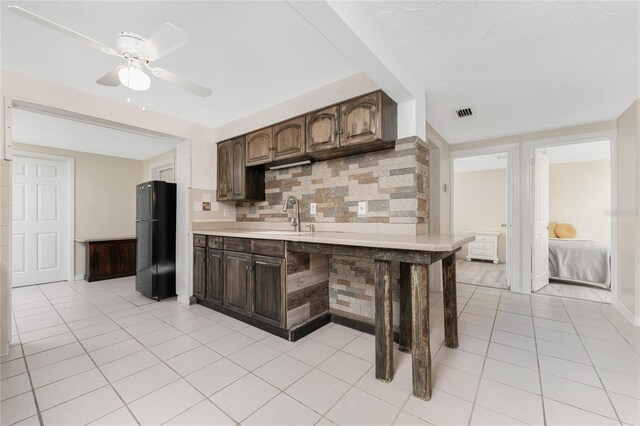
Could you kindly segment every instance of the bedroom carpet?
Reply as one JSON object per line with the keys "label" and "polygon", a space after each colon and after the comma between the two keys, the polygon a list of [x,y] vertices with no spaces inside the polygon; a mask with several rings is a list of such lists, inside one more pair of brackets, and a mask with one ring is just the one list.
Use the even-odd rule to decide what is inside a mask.
{"label": "bedroom carpet", "polygon": [[496,265],[491,262],[476,260],[468,261],[464,259],[457,259],[457,270],[456,272],[457,282],[461,283],[477,285],[496,288],[506,289],[508,288],[506,276],[506,265],[502,263]]}
{"label": "bedroom carpet", "polygon": [[558,282],[551,282],[550,284],[544,287],[536,293],[539,294],[564,297],[575,299],[585,300],[604,303],[611,303],[611,292],[605,289],[596,287],[581,285],[570,284]]}

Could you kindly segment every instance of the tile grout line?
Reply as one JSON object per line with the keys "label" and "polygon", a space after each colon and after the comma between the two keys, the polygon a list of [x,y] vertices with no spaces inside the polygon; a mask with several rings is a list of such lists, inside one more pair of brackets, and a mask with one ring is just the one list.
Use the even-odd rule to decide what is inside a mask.
{"label": "tile grout line", "polygon": [[[120,395],[113,386],[110,381],[99,367],[93,358],[90,356],[85,347],[82,343],[77,337],[75,333],[70,328],[70,331],[76,339],[85,352],[85,353],[108,384],[122,402],[132,416],[135,421],[140,425],[141,424],[138,420]],[[77,398],[105,387],[106,386],[102,386],[71,399],[70,401]],[[117,409],[110,412],[98,418],[91,420],[92,422],[112,413],[120,409],[122,407],[118,407]],[[75,289],[72,289],[75,291],[84,299],[91,304],[95,306],[90,302]],[[50,409],[68,402],[67,400],[63,402],[47,409]],[[67,324],[63,317],[64,324],[69,328]],[[43,292],[46,298],[49,299],[47,295]],[[101,311],[96,305],[96,309]],[[74,287],[68,286],[72,288]]]}
{"label": "tile grout line", "polygon": [[[171,327],[175,328],[174,325],[176,323],[170,323],[164,320],[163,318],[170,316],[173,314],[165,315],[162,317],[158,317],[154,314],[152,312],[154,311],[149,310],[149,311],[145,309],[140,307],[140,305],[136,305],[123,297],[123,296],[118,295],[117,293],[113,293],[115,296],[123,300],[128,303],[132,303],[132,310],[135,306],[135,308],[140,309],[141,313],[148,313],[153,316],[154,316],[155,319],[158,319],[166,324]],[[277,358],[283,355],[287,355],[287,352],[293,349],[294,348],[291,348],[284,352],[277,350],[279,353],[276,357],[259,366],[252,370],[248,373],[244,375],[240,378],[233,382],[225,386],[225,387],[230,385],[241,379],[242,377],[246,377],[247,374],[251,374],[261,380],[265,380],[255,374],[254,371],[271,362],[272,360]],[[152,348],[171,341],[182,337],[184,336],[191,337],[190,334],[186,333],[178,329],[178,331],[180,331],[181,335],[174,338],[175,339],[170,339],[164,342],[159,343],[155,345],[148,347],[145,345],[141,344],[145,351],[146,350],[147,350],[152,353],[155,357],[159,359],[159,357],[152,352],[151,349]],[[310,366],[311,368],[309,371],[294,382],[282,390],[281,391],[278,387],[274,387],[280,391],[274,396],[274,398],[281,394],[281,393],[285,393],[286,395],[286,390],[290,387],[295,383],[300,380],[308,374],[312,372],[314,370],[322,371],[317,368],[317,366]],[[98,307],[92,304],[83,294],[78,291],[74,289],[80,296],[80,297],[84,299],[91,305],[96,309],[109,318],[110,321],[115,322],[115,320],[108,315],[110,314],[105,313]],[[211,342],[207,343],[202,343],[198,340],[199,345],[197,348],[193,348],[180,354],[175,355],[174,357],[195,349],[199,348],[203,346],[206,346],[215,352],[215,350],[207,346],[210,343],[214,342],[218,340],[222,339],[227,336],[222,336],[221,338],[215,339]],[[348,345],[351,342],[361,336],[363,335],[361,333],[360,335],[355,337],[348,343],[339,348],[333,348],[337,350],[336,351],[335,353],[340,352],[353,356],[353,355],[343,351],[344,347]],[[357,379],[353,385],[349,384],[349,388],[345,393],[343,396],[347,394],[352,388],[356,387],[356,384],[363,378],[366,373],[365,373]],[[320,417],[321,418],[317,421],[320,421],[327,418],[325,416],[308,407],[303,403],[299,401],[294,399],[295,401],[308,408],[313,412],[317,413]],[[395,417],[396,421],[398,417],[404,410],[403,407],[406,406],[407,401],[412,397],[409,395],[396,415]],[[235,353],[244,349],[245,348],[240,348],[235,351],[230,353],[226,355],[222,355],[222,359],[226,359],[231,362],[236,363],[227,357]],[[469,303],[471,300],[473,295],[476,291],[478,287],[474,287],[474,289],[470,297],[466,299],[465,306],[465,307],[469,305]],[[252,415],[263,407],[270,402],[273,398],[272,398],[264,404],[255,410],[250,414],[246,417],[248,417]],[[123,327],[116,323],[117,326],[131,336],[133,340],[139,342],[137,338],[133,337],[126,329],[125,331]],[[375,395],[371,394],[365,390],[358,388],[358,389],[375,398],[379,399],[380,398]],[[183,413],[193,408],[193,406],[188,408],[182,412],[173,417],[172,419],[179,416]],[[203,394],[198,390],[198,392],[217,407],[217,405],[210,400],[207,396]],[[489,340],[487,343],[488,347],[491,343],[491,337],[493,333],[493,328],[492,326],[491,336],[490,334]],[[76,333],[74,332],[78,330],[69,330],[69,331],[73,336],[77,338]],[[183,378],[190,384],[186,378],[186,377],[176,372],[178,376],[178,377]],[[337,378],[330,373],[326,373],[324,374],[329,374],[330,376],[342,381],[344,381],[342,379],[338,378]],[[154,365],[159,365],[163,362],[166,366],[166,362],[163,360],[161,358],[159,363]],[[231,335],[234,333],[239,333],[243,335],[245,334],[240,332],[239,330],[231,330],[234,332]],[[215,361],[215,362],[202,367],[203,368],[205,368],[219,361],[219,360]],[[485,358],[483,364],[483,370],[484,368],[484,363],[486,363],[486,360],[487,356],[485,351]],[[331,410],[338,402],[336,402],[333,406],[328,409],[327,412],[331,411]],[[81,345],[85,351],[85,353],[89,355],[91,359],[92,357],[88,354],[91,354],[86,352],[86,349],[84,349],[84,345],[81,344]],[[142,336],[152,333],[156,332],[157,330],[146,333]],[[53,308],[58,315],[59,313],[53,304]],[[464,306],[463,309],[459,312],[458,316],[463,313],[464,309]],[[494,326],[497,316],[497,310],[496,312],[496,316],[494,316]],[[153,367],[154,366],[150,366],[145,369],[140,371],[144,371],[148,369]],[[26,359],[26,356],[23,350],[23,354],[22,357]],[[201,316],[205,319],[206,317],[197,313],[193,313]],[[200,404],[202,401],[197,402],[194,406]],[[306,364],[306,362],[298,360],[296,360],[305,364]],[[510,333],[516,335],[523,336],[516,333]],[[115,344],[109,345],[104,348],[117,344],[116,342]],[[65,319],[64,322],[67,326],[68,324]],[[107,378],[107,383],[111,384],[111,383]],[[187,309],[183,309],[186,312],[190,311]],[[220,324],[217,322],[213,321],[215,325],[216,324]],[[173,371],[175,371],[170,366],[168,367]],[[367,372],[371,371],[371,367],[367,371]],[[217,392],[223,389],[225,388],[220,388]],[[102,417],[104,417],[112,413],[109,413]],[[537,340],[534,336],[534,341],[538,341]],[[138,372],[131,374],[134,375],[140,372]],[[84,319],[80,319],[76,321],[81,321]],[[264,339],[263,337],[263,339],[256,341],[259,342]],[[531,299],[529,299],[530,304],[531,306]],[[38,353],[46,352],[47,351],[42,351]],[[175,381],[171,382],[172,383],[180,379],[176,379]],[[154,391],[149,393],[151,393],[157,391],[158,390],[154,390]],[[139,398],[143,398],[143,397],[148,395],[148,394],[141,397]],[[438,304],[437,300],[434,304]],[[533,314],[532,314],[530,318],[533,318]],[[95,335],[97,336],[93,336],[91,337],[96,337],[100,335]],[[270,386],[274,386],[268,382]],[[128,406],[129,405],[125,403],[124,405]],[[120,311],[113,311],[114,313]],[[113,360],[109,362],[112,362],[117,360]],[[342,397],[338,400],[339,401],[343,398]],[[222,412],[226,414],[223,409]],[[95,363],[97,367],[97,365],[94,360],[94,365]],[[437,348],[441,350],[441,347]],[[361,359],[361,358],[356,356],[357,358]],[[82,374],[82,372],[80,373],[76,373],[78,374]],[[127,376],[125,377],[130,377],[131,375]],[[118,380],[123,380],[124,378],[120,379]],[[33,384],[32,386],[32,392],[33,390]],[[477,392],[476,394],[476,400],[477,398]],[[398,406],[394,406],[395,409]],[[534,328],[534,333],[535,331],[535,326]],[[253,340],[250,336],[249,338]],[[253,344],[256,343],[257,342],[251,343]],[[472,415],[473,414],[473,410],[471,414]],[[496,309],[499,310],[499,307]],[[318,343],[322,343],[320,342],[315,342]],[[51,306],[51,302],[49,302],[50,304]],[[565,311],[566,313],[566,309],[565,307]],[[329,356],[333,356],[333,354]],[[100,369],[100,367],[96,368]],[[449,393],[447,392],[445,391],[445,393]],[[474,401],[474,405],[475,407],[475,403]],[[128,356],[127,354],[125,357]],[[47,300],[49,300],[48,297]],[[611,322],[611,320],[608,321]],[[80,343],[79,340],[78,343]],[[583,345],[584,347],[584,342]],[[537,349],[536,352],[537,354]],[[118,410],[120,409],[119,407]],[[135,420],[135,415],[134,418]]]}
{"label": "tile grout line", "polygon": [[[38,419],[40,426],[44,426],[43,419],[42,421],[41,413],[33,384],[33,383],[24,352],[22,341],[20,339],[20,346],[22,354],[22,359],[25,367],[25,371],[28,376],[29,381],[31,388],[31,393],[34,401],[34,405],[36,410],[36,415]],[[15,323],[16,327],[16,331],[18,332],[18,339],[20,334],[19,329],[17,323]],[[18,422],[23,421],[31,417],[31,416],[19,420],[13,423],[14,424]],[[20,394],[13,397],[28,393],[28,391]],[[14,319],[15,322],[15,316]]]}
{"label": "tile grout line", "polygon": [[[582,347],[590,361],[592,365],[591,366],[595,372],[602,386],[602,390],[603,390],[615,415],[618,422],[622,423],[620,416],[609,394],[609,392],[605,386],[600,376],[600,374],[594,364],[590,354],[583,342],[582,337],[578,331],[576,326],[564,303],[564,300],[561,299],[561,301],[566,310],[572,325],[574,328],[582,345]],[[605,417],[609,417],[598,413],[593,413]],[[615,331],[617,331],[614,326]],[[584,410],[589,412],[589,410]]]}
{"label": "tile grout line", "polygon": [[483,363],[479,376],[478,385],[477,385],[473,403],[472,404],[471,410],[467,424],[470,425],[477,404],[477,400],[479,392],[483,377],[484,370],[488,356],[489,349],[491,344],[491,340],[497,319],[497,315],[500,304],[502,297],[502,291],[500,291],[497,304],[492,326],[484,356]]}

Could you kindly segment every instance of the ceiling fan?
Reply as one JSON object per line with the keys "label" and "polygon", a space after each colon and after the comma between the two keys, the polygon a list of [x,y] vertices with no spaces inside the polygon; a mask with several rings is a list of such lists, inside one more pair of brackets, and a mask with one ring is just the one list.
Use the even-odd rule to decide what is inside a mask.
{"label": "ceiling fan", "polygon": [[188,42],[188,38],[184,32],[176,26],[169,23],[163,24],[157,31],[147,38],[131,32],[120,32],[116,38],[116,50],[93,39],[17,6],[8,6],[12,12],[24,18],[77,39],[110,55],[122,57],[127,61],[127,65],[119,66],[98,79],[97,83],[106,86],[117,86],[121,84],[133,90],[142,91],[147,90],[150,86],[151,80],[145,69],[149,70],[153,76],[168,82],[202,97],[207,97],[212,94],[212,90],[159,67],[152,67],[150,63],[183,46]]}

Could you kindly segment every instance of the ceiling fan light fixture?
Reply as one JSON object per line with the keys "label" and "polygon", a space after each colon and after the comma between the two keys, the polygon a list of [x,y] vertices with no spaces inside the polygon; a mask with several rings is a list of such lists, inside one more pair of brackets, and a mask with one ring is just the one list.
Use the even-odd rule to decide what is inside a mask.
{"label": "ceiling fan light fixture", "polygon": [[120,81],[124,86],[136,91],[144,91],[150,88],[151,81],[150,77],[143,71],[141,67],[137,66],[134,64],[130,64],[129,66],[121,68],[118,72],[118,77]]}

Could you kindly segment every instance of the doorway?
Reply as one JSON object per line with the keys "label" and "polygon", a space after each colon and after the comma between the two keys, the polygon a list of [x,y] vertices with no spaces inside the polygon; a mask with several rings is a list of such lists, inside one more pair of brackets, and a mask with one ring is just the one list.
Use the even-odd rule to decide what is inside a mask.
{"label": "doorway", "polygon": [[612,222],[610,213],[612,204],[611,142],[607,139],[598,141],[578,142],[554,146],[536,147],[532,152],[532,209],[532,236],[533,240],[532,267],[532,292],[611,304],[612,272],[611,262]]}
{"label": "doorway", "polygon": [[24,152],[15,152],[13,167],[12,206],[12,286],[17,287],[68,280],[72,275],[73,266],[72,248],[73,206],[74,186],[73,159],[64,157]]}
{"label": "doorway", "polygon": [[517,246],[514,242],[516,236],[512,231],[517,220],[514,204],[516,197],[515,190],[517,146],[504,146],[458,151],[452,152],[451,188],[451,221],[454,234],[475,236],[475,240],[457,253],[457,282],[462,283],[504,289],[512,289],[512,277],[517,277]]}

